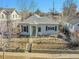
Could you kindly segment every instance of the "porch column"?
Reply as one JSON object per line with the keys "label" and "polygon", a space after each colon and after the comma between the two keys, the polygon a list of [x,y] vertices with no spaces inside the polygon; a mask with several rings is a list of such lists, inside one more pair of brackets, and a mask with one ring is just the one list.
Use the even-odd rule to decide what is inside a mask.
{"label": "porch column", "polygon": [[59,25],[57,25],[57,32],[59,32]]}
{"label": "porch column", "polygon": [[30,38],[32,35],[32,29],[30,24]]}
{"label": "porch column", "polygon": [[37,38],[38,29],[37,24],[36,27],[36,36]]}
{"label": "porch column", "polygon": [[20,32],[22,32],[22,28],[20,24],[20,30],[19,28]]}

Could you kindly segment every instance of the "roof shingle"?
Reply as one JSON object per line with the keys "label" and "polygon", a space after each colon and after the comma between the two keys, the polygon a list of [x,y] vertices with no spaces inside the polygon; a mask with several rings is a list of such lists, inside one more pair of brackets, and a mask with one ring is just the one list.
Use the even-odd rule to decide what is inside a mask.
{"label": "roof shingle", "polygon": [[41,17],[35,14],[35,15],[32,16],[20,23],[34,24],[60,24],[58,22],[53,19],[46,17]]}

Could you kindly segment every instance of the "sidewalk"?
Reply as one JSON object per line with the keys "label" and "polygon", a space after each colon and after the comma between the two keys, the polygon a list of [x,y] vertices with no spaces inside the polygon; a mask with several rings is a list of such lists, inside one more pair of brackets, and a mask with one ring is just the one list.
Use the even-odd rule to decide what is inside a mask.
{"label": "sidewalk", "polygon": [[71,58],[76,59],[78,58],[79,59],[79,54],[46,54],[34,53],[28,53],[28,55],[31,59],[35,58],[33,59],[38,59],[36,58],[41,59],[73,59]]}
{"label": "sidewalk", "polygon": [[[27,53],[29,52],[23,53],[15,53],[9,52],[5,52],[4,57],[4,59],[79,59],[79,54],[52,54],[40,53]],[[0,52],[0,59],[3,59],[3,54],[4,53]]]}

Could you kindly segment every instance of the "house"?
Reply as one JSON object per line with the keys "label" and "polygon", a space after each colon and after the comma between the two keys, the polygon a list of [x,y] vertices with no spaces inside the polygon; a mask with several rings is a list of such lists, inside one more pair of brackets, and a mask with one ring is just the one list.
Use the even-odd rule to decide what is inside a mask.
{"label": "house", "polygon": [[13,8],[0,8],[0,32],[7,32],[7,29],[8,27],[13,29],[11,29],[13,32],[14,28],[16,28],[18,24],[19,21],[20,23],[21,17],[17,11]]}
{"label": "house", "polygon": [[54,35],[58,33],[59,31],[59,23],[53,19],[51,18],[45,17],[41,17],[35,14],[31,16],[27,19],[22,22],[19,23],[20,31],[20,35],[29,36],[36,36],[40,35],[38,36],[45,35],[49,35],[47,36],[52,35]]}
{"label": "house", "polygon": [[65,24],[65,28],[72,32],[72,31],[75,32],[79,32],[79,17],[77,16],[72,16],[68,18],[67,17],[67,22]]}

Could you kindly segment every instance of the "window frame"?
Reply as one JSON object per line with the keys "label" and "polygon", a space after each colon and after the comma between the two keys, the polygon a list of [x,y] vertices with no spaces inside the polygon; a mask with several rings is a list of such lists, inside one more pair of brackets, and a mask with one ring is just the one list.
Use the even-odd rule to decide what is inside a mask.
{"label": "window frame", "polygon": [[[46,31],[52,30],[55,31],[55,26],[50,27],[46,26]],[[56,27],[57,27],[57,26],[56,25]]]}
{"label": "window frame", "polygon": [[27,32],[28,34],[28,26],[21,26],[22,28],[22,32]]}
{"label": "window frame", "polygon": [[41,27],[38,27],[38,32],[41,32]]}

